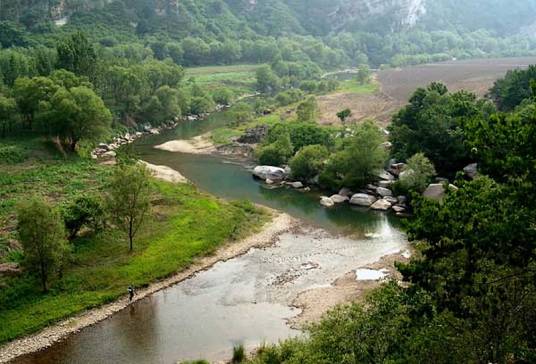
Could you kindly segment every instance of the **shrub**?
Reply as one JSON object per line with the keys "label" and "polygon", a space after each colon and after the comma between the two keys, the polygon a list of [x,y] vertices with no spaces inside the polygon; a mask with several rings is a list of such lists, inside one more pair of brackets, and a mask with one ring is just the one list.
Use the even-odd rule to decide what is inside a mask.
{"label": "shrub", "polygon": [[89,196],[81,196],[75,199],[74,201],[63,208],[62,214],[66,228],[69,234],[69,240],[74,239],[83,226],[90,227],[95,231],[99,230],[102,226],[104,217],[104,208],[101,199],[96,196],[87,195]]}
{"label": "shrub", "polygon": [[325,162],[329,155],[329,153],[326,147],[321,145],[310,145],[302,148],[289,162],[292,172],[294,178],[306,181],[311,179],[320,174],[324,167]]}
{"label": "shrub", "polygon": [[11,145],[5,146],[0,146],[0,163],[9,164],[14,164],[23,162],[27,159],[27,155],[26,151],[19,146]]}
{"label": "shrub", "polygon": [[405,170],[401,175],[398,184],[401,189],[407,192],[410,191],[423,192],[426,188],[432,177],[436,175],[436,172],[434,167],[430,160],[422,153],[418,153],[411,157],[407,162],[407,166]]}
{"label": "shrub", "polygon": [[231,363],[242,363],[245,359],[245,350],[243,345],[241,344],[233,347],[233,354],[232,358]]}
{"label": "shrub", "polygon": [[279,166],[285,164],[288,160],[293,154],[293,149],[288,132],[286,133],[282,133],[276,141],[265,146],[261,147],[257,154],[258,159],[260,164],[266,165]]}

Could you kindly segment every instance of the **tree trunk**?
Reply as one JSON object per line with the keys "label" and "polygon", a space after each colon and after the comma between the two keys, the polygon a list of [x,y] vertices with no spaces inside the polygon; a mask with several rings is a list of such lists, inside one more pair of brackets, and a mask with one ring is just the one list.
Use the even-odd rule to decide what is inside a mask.
{"label": "tree trunk", "polygon": [[45,265],[46,264],[42,263],[40,264],[41,272],[41,280],[43,292],[45,292],[45,294],[48,290],[47,285],[47,275]]}
{"label": "tree trunk", "polygon": [[132,220],[130,220],[129,225],[129,251],[132,252],[133,250],[133,224]]}

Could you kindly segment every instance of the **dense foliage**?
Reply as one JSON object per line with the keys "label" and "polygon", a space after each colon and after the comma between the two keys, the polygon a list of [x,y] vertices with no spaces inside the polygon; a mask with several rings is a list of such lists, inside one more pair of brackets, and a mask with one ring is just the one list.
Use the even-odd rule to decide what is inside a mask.
{"label": "dense foliage", "polygon": [[[376,363],[380,362],[425,363],[528,363],[536,361],[536,215],[534,211],[536,164],[536,106],[531,94],[519,102],[520,106],[510,113],[496,112],[486,104],[465,93],[449,94],[442,85],[435,84],[426,90],[418,90],[412,98],[411,103],[395,117],[395,126],[391,138],[398,154],[405,142],[414,142],[417,154],[409,158],[405,172],[414,171],[400,182],[413,185],[413,190],[421,190],[434,174],[434,168],[425,155],[429,156],[453,176],[459,169],[456,163],[448,164],[437,158],[444,138],[453,137],[447,143],[453,144],[479,165],[479,175],[474,178],[463,177],[460,173],[454,182],[458,188],[451,188],[441,202],[414,194],[412,202],[414,217],[407,222],[408,236],[415,242],[416,254],[409,262],[397,264],[406,284],[388,283],[369,295],[364,305],[356,304],[336,308],[318,324],[311,327],[309,338],[290,340],[276,346],[262,348],[251,363]],[[430,119],[437,122],[442,139],[427,131]],[[502,90],[506,98],[511,97],[507,88]]]}

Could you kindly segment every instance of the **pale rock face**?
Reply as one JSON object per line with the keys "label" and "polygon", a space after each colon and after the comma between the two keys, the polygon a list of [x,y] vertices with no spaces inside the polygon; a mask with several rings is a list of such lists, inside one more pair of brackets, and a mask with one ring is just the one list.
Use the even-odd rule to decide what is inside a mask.
{"label": "pale rock face", "polygon": [[365,207],[369,207],[378,200],[374,196],[361,193],[357,194],[353,195],[350,201],[351,204]]}
{"label": "pale rock face", "polygon": [[335,203],[330,197],[324,197],[326,196],[322,197],[320,202],[322,206],[327,207],[332,207],[336,204]]}

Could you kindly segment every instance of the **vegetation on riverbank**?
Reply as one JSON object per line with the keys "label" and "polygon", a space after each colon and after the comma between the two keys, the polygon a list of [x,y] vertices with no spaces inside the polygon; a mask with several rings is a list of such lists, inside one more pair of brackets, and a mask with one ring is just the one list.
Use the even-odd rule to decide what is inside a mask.
{"label": "vegetation on riverbank", "polygon": [[[0,282],[2,289],[0,295],[0,319],[3,323],[0,329],[0,343],[32,332],[77,312],[109,302],[126,293],[126,287],[131,284],[140,287],[167,276],[188,266],[195,258],[212,252],[224,243],[244,236],[262,225],[268,215],[247,202],[224,202],[197,191],[194,186],[186,184],[177,185],[155,180],[151,180],[151,212],[140,230],[133,252],[129,253],[126,238],[118,229],[110,226],[96,234],[88,230],[70,243],[72,252],[61,278],[56,278],[51,281],[48,293],[41,293],[38,282],[28,273],[13,277],[4,277]],[[58,205],[65,205],[79,196],[102,192],[113,168],[73,156],[66,159],[52,151],[46,151],[40,138],[14,140],[10,144],[25,145],[29,155],[25,162],[0,166],[6,170],[0,181],[0,195],[3,199],[0,214],[3,228],[11,232],[11,238],[16,238],[14,212],[19,202],[27,198],[29,190]],[[8,258],[18,260],[20,256],[18,250],[13,250]],[[2,142],[1,147],[5,148],[10,143]]]}
{"label": "vegetation on riverbank", "polygon": [[[408,105],[395,116],[390,137],[394,147],[393,152],[401,157],[417,153],[407,164],[424,172],[421,177],[433,174],[433,166],[425,157],[432,161],[447,175],[456,176],[452,181],[457,187],[451,188],[439,202],[413,193],[412,205],[415,216],[407,222],[408,235],[415,243],[417,253],[408,264],[397,264],[405,282],[390,282],[371,293],[365,303],[341,306],[326,315],[321,322],[310,327],[308,338],[287,340],[279,345],[264,347],[248,363],[257,364],[280,363],[366,363],[391,362],[420,363],[424,362],[445,363],[461,362],[526,363],[536,361],[536,248],[534,179],[536,171],[536,108],[531,70],[511,72],[494,87],[492,94],[500,107],[513,110],[505,113],[496,112],[496,105],[465,92],[449,93],[445,86],[436,83],[415,92]],[[467,158],[478,163],[478,174],[457,173]],[[412,181],[413,186],[425,186],[420,177]],[[520,87],[509,88],[514,83]]]}

